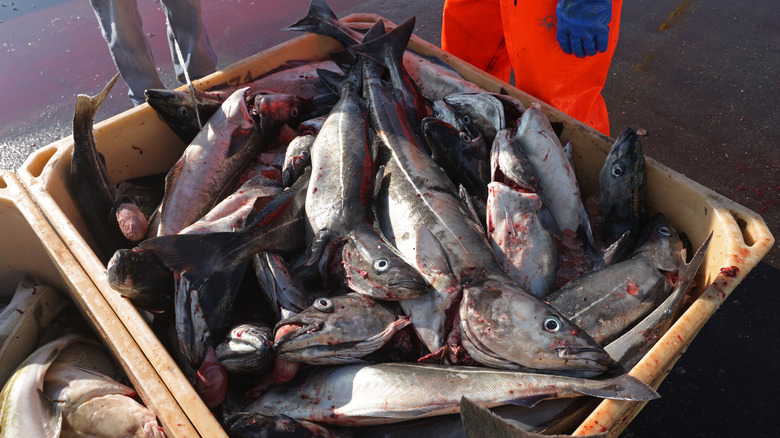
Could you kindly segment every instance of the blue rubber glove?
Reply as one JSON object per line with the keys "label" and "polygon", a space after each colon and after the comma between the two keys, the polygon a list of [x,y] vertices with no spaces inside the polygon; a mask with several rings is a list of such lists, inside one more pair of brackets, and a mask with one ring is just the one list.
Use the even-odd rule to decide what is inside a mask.
{"label": "blue rubber glove", "polygon": [[609,36],[609,24],[612,12],[612,0],[559,0],[556,10],[557,18],[557,31],[556,38],[565,54],[573,54],[578,57],[592,56],[599,52],[605,52],[608,46]]}

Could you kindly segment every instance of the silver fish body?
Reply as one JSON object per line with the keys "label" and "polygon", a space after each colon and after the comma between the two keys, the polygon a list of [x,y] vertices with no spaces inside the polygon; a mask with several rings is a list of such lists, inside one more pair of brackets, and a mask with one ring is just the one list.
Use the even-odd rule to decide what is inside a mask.
{"label": "silver fish body", "polygon": [[46,372],[62,350],[74,342],[84,341],[84,338],[74,335],[68,335],[50,342],[36,349],[17,369],[5,384],[0,395],[0,437],[14,438],[26,435],[40,437],[58,437],[62,426],[62,414],[60,406],[43,395],[44,377]]}
{"label": "silver fish body", "polygon": [[342,252],[344,272],[339,274],[346,278],[348,286],[356,291],[376,298],[396,300],[417,297],[427,292],[427,283],[417,271],[406,263],[374,227],[373,200],[371,196],[375,177],[374,166],[374,154],[369,140],[367,112],[358,95],[355,83],[348,79],[342,85],[341,98],[322,127],[311,149],[312,174],[306,198],[306,214],[314,234],[310,249],[310,263],[335,256],[331,254],[323,255],[329,246],[343,240],[351,240],[350,245],[354,251]]}
{"label": "silver fish body", "polygon": [[260,153],[262,145],[257,124],[249,112],[246,100],[248,88],[244,88],[232,94],[209,120],[203,129],[188,147],[166,177],[166,187],[160,213],[160,224],[156,235],[176,234],[199,219],[233,190],[232,186],[245,166]]}
{"label": "silver fish body", "polygon": [[598,342],[604,345],[614,340],[635,323],[652,311],[667,298],[675,283],[669,277],[676,278],[684,264],[682,253],[682,243],[667,218],[657,217],[648,224],[647,240],[634,254],[630,259],[615,264],[603,269],[589,273],[571,282],[548,297],[549,303],[587,332]]}
{"label": "silver fish body", "polygon": [[3,385],[19,364],[23,362],[34,349],[36,341],[43,330],[69,302],[66,296],[50,286],[42,285],[38,279],[28,272],[20,281],[10,302],[0,313],[0,385]]}
{"label": "silver fish body", "polygon": [[506,368],[524,367],[553,370],[577,370],[600,373],[613,365],[601,347],[564,318],[561,314],[530,294],[509,277],[499,265],[478,223],[460,200],[457,189],[416,143],[404,117],[399,117],[392,93],[377,78],[367,77],[364,82],[370,96],[372,125],[375,131],[392,153],[392,158],[385,167],[385,177],[379,195],[380,224],[390,231],[398,249],[432,284],[433,293],[415,300],[402,300],[401,305],[410,317],[417,333],[432,353],[442,346],[444,334],[444,312],[462,290],[463,296],[459,310],[461,336],[467,351],[476,360],[484,364]]}
{"label": "silver fish body", "polygon": [[490,407],[508,404],[531,406],[544,399],[584,395],[625,400],[647,400],[657,398],[657,392],[627,374],[603,381],[597,380],[495,370],[484,368],[453,366],[437,366],[402,363],[369,364],[318,368],[296,386],[282,386],[271,389],[248,407],[247,411],[268,415],[285,414],[297,419],[340,425],[358,425],[387,424],[413,419],[459,412],[461,396],[466,395],[481,406]]}
{"label": "silver fish body", "polygon": [[561,230],[568,230],[575,236],[581,227],[586,234],[590,237],[590,226],[584,208],[574,171],[564,152],[560,142],[554,132],[547,117],[542,113],[538,104],[533,104],[522,116],[514,141],[517,141],[522,151],[528,158],[534,168],[539,184],[539,193],[552,214]]}

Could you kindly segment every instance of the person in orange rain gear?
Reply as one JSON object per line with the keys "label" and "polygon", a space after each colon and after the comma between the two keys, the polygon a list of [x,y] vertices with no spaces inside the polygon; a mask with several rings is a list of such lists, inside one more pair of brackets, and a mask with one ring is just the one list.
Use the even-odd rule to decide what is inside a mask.
{"label": "person in orange rain gear", "polygon": [[601,95],[618,39],[622,0],[445,0],[441,36],[442,49],[507,82],[513,69],[516,87],[609,136],[609,122],[606,105]]}

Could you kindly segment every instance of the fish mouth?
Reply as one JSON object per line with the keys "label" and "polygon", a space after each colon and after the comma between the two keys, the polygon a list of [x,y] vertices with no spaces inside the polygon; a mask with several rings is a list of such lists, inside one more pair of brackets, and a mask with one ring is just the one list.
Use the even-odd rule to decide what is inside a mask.
{"label": "fish mouth", "polygon": [[417,292],[423,293],[427,291],[430,285],[426,282],[422,282],[414,280],[410,280],[402,280],[390,282],[389,281],[388,286],[397,289],[404,289],[408,291]]}
{"label": "fish mouth", "polygon": [[322,330],[324,323],[320,321],[311,322],[307,323],[290,319],[291,320],[283,320],[276,324],[273,331],[276,332],[281,328],[288,325],[301,325],[301,327],[292,330],[284,334],[275,341],[273,347],[277,352],[283,345],[303,334],[313,333]]}
{"label": "fish mouth", "polygon": [[562,346],[555,348],[559,358],[569,361],[574,361],[583,365],[586,365],[586,368],[594,368],[607,369],[612,367],[615,363],[613,359],[602,349],[598,348],[582,347]]}

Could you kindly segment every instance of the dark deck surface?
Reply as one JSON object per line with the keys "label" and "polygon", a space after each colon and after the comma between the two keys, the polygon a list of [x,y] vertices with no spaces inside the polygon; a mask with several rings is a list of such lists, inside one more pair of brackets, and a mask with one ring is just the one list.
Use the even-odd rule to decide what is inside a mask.
{"label": "dark deck surface", "polygon": [[[776,26],[777,1],[626,0],[619,44],[604,93],[609,108],[613,137],[627,126],[648,131],[642,139],[646,154],[703,185],[761,214],[776,237],[780,234],[780,123],[780,26]],[[780,386],[776,375],[780,347],[776,297],[780,289],[780,250],[776,247],[747,277],[709,321],[660,387],[661,399],[649,403],[623,434],[627,437],[671,437],[769,436],[776,425],[775,414]],[[116,71],[87,0],[0,0],[0,169],[15,170],[34,149],[71,134],[71,122],[76,93],[96,94]],[[292,37],[278,30],[299,18],[305,11],[309,0],[276,1],[266,0],[206,0],[202,3],[207,27],[222,67]],[[412,15],[417,15],[416,35],[438,45],[443,1],[377,0],[330,0],[331,6],[340,17],[355,12],[376,13],[398,23]],[[139,0],[141,12],[163,80],[170,88],[175,86],[160,5],[152,0]],[[97,114],[99,121],[131,107],[121,80]]]}

